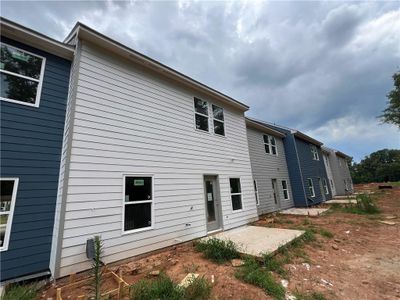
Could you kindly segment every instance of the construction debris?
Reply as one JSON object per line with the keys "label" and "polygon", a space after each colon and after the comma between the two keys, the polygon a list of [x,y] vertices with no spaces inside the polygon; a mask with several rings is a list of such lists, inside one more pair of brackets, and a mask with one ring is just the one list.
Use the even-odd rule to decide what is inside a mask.
{"label": "construction debris", "polygon": [[196,273],[188,273],[185,277],[181,282],[179,285],[180,286],[185,288],[189,286],[193,281],[195,279],[200,275]]}

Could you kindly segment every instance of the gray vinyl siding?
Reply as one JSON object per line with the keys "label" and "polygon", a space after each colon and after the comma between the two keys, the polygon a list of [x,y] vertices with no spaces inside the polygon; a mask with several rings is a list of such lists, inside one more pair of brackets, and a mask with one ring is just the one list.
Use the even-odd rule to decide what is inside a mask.
{"label": "gray vinyl siding", "polygon": [[[258,130],[247,127],[247,134],[251,164],[252,168],[253,178],[257,182],[258,194],[259,198],[258,213],[260,215],[282,209],[293,207],[293,198],[286,160],[284,147],[282,139],[279,137],[275,136],[278,156],[267,154],[265,151],[263,137],[264,133]],[[280,206],[275,205],[273,196],[272,179],[277,179],[278,191],[279,192]],[[287,180],[289,199],[285,201],[282,186],[282,180]]]}
{"label": "gray vinyl siding", "polygon": [[[66,197],[64,228],[61,238],[60,267],[59,277],[89,268],[90,263],[85,254],[86,239],[100,234],[104,242],[104,261],[108,263],[207,235],[203,183],[204,174],[219,175],[223,230],[239,226],[257,219],[257,214],[247,141],[245,121],[243,112],[233,109],[205,95],[195,92],[143,69],[133,63],[103,51],[83,41],[79,67],[73,71],[78,73],[76,100],[73,128],[67,129],[72,136],[68,180],[65,193]],[[154,229],[122,235],[123,183],[123,174],[148,174],[154,176]],[[193,95],[224,108],[226,138],[196,130],[194,122]],[[243,210],[232,211],[229,177],[241,177]]]}
{"label": "gray vinyl siding", "polygon": [[[335,185],[337,196],[341,196],[351,193],[349,192],[353,192],[352,187],[352,181],[349,169],[347,163],[347,162],[344,158],[337,155],[336,155],[334,151],[332,151],[332,155],[329,156],[331,165],[332,173]],[[345,186],[344,180],[347,180],[349,183],[348,188],[349,186],[349,191],[346,191]],[[341,163],[338,163],[340,159]]]}
{"label": "gray vinyl siding", "polygon": [[65,113],[67,98],[70,67],[71,63],[69,61],[9,39],[1,38],[3,42],[42,56],[46,58],[45,69],[39,107],[32,107],[21,104],[0,101],[1,123],[0,135],[1,177],[19,177],[19,181],[8,250],[0,252],[1,262],[1,281],[48,271],[49,265],[58,182]]}

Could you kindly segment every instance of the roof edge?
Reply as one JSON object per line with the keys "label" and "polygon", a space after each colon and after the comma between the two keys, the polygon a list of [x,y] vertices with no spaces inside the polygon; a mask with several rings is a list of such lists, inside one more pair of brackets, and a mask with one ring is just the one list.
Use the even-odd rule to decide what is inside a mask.
{"label": "roof edge", "polygon": [[278,137],[282,137],[282,138],[286,136],[285,134],[275,130],[267,126],[266,126],[260,122],[257,121],[248,117],[245,117],[246,125],[246,126],[248,125],[250,127],[255,128],[264,132]]}
{"label": "roof edge", "polygon": [[64,42],[68,42],[76,35],[83,40],[87,40],[133,61],[151,70],[198,90],[215,97],[221,101],[234,107],[244,112],[245,111],[249,110],[249,106],[206,85],[163,64],[107,36],[79,22],[78,21],[72,30],[65,39]]}
{"label": "roof edge", "polygon": [[1,36],[3,36],[12,39],[30,46],[49,53],[69,60],[73,60],[75,48],[73,46],[64,44],[64,43],[56,40],[43,34],[7,19],[3,17],[0,17],[1,32]]}

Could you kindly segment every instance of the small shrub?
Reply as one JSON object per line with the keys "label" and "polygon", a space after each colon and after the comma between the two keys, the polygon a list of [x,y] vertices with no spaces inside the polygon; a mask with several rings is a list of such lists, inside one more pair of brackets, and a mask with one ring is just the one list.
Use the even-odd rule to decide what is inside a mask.
{"label": "small shrub", "polygon": [[285,291],[284,287],[280,284],[276,282],[272,275],[268,270],[261,268],[258,262],[253,258],[246,258],[243,266],[242,266],[236,271],[235,276],[239,279],[247,283],[252,284],[261,288],[268,294],[275,298],[280,300],[285,298]]}
{"label": "small shrub", "polygon": [[210,238],[205,240],[199,241],[196,246],[197,251],[203,252],[204,256],[209,259],[217,263],[221,263],[235,258],[239,258],[240,255],[237,249],[237,247],[232,241],[228,240],[222,240],[215,238]]}
{"label": "small shrub", "polygon": [[334,234],[328,230],[324,229],[325,228],[320,228],[319,230],[319,234],[324,237],[329,238],[329,239],[334,237]]}
{"label": "small shrub", "polygon": [[172,281],[165,273],[154,279],[143,279],[130,286],[130,300],[151,300],[155,299],[160,300],[206,300],[210,297],[212,286],[204,277],[194,278],[186,288],[181,287]]}
{"label": "small shrub", "polygon": [[169,277],[162,273],[160,276],[154,279],[143,279],[134,284],[130,288],[130,300],[147,300],[151,299],[170,300],[181,300],[183,297],[183,289],[176,285]]}
{"label": "small shrub", "polygon": [[189,300],[204,300],[209,299],[211,293],[212,287],[212,286],[208,281],[208,280],[203,277],[199,277],[194,279],[193,279],[184,291],[183,298]]}
{"label": "small shrub", "polygon": [[30,284],[26,285],[20,284],[13,284],[7,287],[4,296],[0,299],[5,300],[33,300],[38,298],[39,288],[37,284]]}
{"label": "small shrub", "polygon": [[380,212],[380,211],[376,205],[374,200],[369,195],[365,194],[361,194],[357,196],[357,207],[362,211],[367,214],[376,214]]}

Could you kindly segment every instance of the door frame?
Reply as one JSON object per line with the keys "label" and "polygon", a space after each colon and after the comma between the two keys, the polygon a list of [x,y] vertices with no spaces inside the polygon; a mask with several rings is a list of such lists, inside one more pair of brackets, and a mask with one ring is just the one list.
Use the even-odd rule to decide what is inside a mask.
{"label": "door frame", "polygon": [[[205,213],[206,229],[208,234],[223,230],[222,217],[222,209],[220,191],[219,175],[209,174],[204,174],[203,177],[203,186],[204,194],[203,199],[205,207]],[[216,224],[215,228],[210,229],[209,226],[208,218],[207,195],[206,184],[206,180],[211,180],[213,183],[214,205],[215,219]]]}
{"label": "door frame", "polygon": [[[280,197],[279,193],[278,180],[277,178],[271,178],[271,180],[272,192],[275,209],[279,210],[281,207]],[[275,200],[276,198],[276,202],[275,204]]]}

